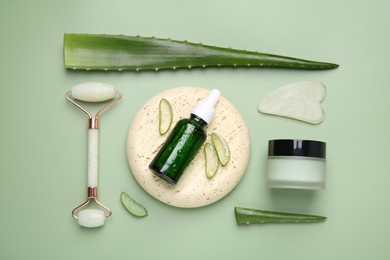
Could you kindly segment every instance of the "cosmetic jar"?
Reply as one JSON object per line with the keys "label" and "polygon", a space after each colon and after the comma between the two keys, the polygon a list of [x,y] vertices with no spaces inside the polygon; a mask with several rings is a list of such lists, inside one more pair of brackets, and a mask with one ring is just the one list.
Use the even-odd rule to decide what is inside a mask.
{"label": "cosmetic jar", "polygon": [[271,188],[283,188],[300,189],[319,190],[325,188],[326,144],[325,142],[311,140],[289,139],[278,139],[274,140],[270,140],[268,144],[267,177],[267,185]]}

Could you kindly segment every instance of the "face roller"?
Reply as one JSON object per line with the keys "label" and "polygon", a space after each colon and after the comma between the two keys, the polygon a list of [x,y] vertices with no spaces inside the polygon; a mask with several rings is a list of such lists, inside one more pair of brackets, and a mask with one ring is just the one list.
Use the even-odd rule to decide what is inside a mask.
{"label": "face roller", "polygon": [[[74,86],[70,91],[65,94],[65,98],[88,116],[88,180],[87,199],[85,202],[73,209],[72,214],[73,218],[77,220],[80,226],[89,227],[96,227],[104,225],[104,221],[112,215],[112,211],[97,199],[98,189],[98,135],[99,119],[101,114],[121,99],[122,94],[112,86],[108,84],[91,82],[88,82]],[[88,102],[100,102],[114,99],[93,116],[85,109],[74,100],[78,100]],[[92,200],[94,200],[97,205],[104,209],[86,208],[86,207]]]}

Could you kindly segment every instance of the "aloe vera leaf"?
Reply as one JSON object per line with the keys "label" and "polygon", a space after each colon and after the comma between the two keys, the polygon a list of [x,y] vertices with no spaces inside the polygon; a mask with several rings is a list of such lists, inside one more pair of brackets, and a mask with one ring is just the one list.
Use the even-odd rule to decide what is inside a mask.
{"label": "aloe vera leaf", "polygon": [[151,70],[202,67],[214,66],[219,67],[225,66],[234,67],[272,67],[296,69],[321,70],[338,68],[337,64],[324,62],[320,62],[270,54],[212,46],[195,43],[150,37],[116,35],[96,34],[70,34],[66,33],[64,36],[64,64],[65,68],[95,70]]}
{"label": "aloe vera leaf", "polygon": [[326,220],[326,217],[322,216],[302,214],[291,213],[270,211],[255,209],[245,208],[239,207],[235,207],[235,215],[237,223],[238,224],[271,223],[303,223],[322,222]]}

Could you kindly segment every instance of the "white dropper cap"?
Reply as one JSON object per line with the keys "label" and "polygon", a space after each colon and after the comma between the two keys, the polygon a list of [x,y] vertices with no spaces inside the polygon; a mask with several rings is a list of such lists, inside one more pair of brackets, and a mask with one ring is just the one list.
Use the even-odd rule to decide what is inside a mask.
{"label": "white dropper cap", "polygon": [[219,90],[217,89],[212,89],[208,94],[206,98],[201,101],[199,101],[192,111],[191,114],[195,115],[199,117],[205,121],[208,125],[210,123],[213,117],[215,112],[214,107],[218,101],[219,98],[221,94]]}

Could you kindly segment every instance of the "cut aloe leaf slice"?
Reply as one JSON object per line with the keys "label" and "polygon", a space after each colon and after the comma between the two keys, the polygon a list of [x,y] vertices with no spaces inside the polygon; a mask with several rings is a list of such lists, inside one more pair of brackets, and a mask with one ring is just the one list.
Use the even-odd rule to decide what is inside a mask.
{"label": "cut aloe leaf slice", "polygon": [[237,224],[252,224],[259,223],[257,224],[272,223],[307,223],[322,222],[326,220],[327,218],[323,216],[302,214],[281,212],[269,211],[249,208],[235,207],[235,215]]}
{"label": "cut aloe leaf slice", "polygon": [[206,143],[204,147],[206,171],[206,176],[209,178],[211,178],[216,174],[219,167],[219,161],[216,150],[215,150],[214,146],[210,143]]}
{"label": "cut aloe leaf slice", "polygon": [[159,131],[160,135],[162,135],[166,134],[169,130],[172,124],[173,112],[172,107],[170,103],[167,99],[164,98],[160,100],[159,105]]}
{"label": "cut aloe leaf slice", "polygon": [[217,153],[218,157],[219,160],[222,166],[224,166],[229,162],[230,158],[230,150],[228,144],[224,138],[219,134],[215,133],[212,133],[211,135],[211,139]]}
{"label": "cut aloe leaf slice", "polygon": [[142,205],[136,201],[129,195],[125,192],[122,192],[120,196],[121,202],[128,212],[137,217],[144,217],[148,215],[147,209]]}

